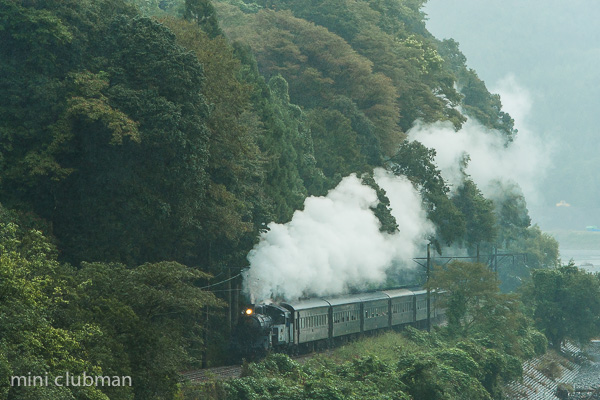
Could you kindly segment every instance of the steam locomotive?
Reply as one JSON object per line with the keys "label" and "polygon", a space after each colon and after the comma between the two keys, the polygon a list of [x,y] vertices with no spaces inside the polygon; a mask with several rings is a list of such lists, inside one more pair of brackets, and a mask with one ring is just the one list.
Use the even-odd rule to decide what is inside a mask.
{"label": "steam locomotive", "polygon": [[[286,352],[291,354],[329,347],[339,342],[344,342],[364,334],[384,329],[402,327],[406,325],[425,325],[427,318],[427,292],[423,290],[394,289],[390,290],[327,298],[316,298],[276,304],[258,304],[250,306],[243,311],[233,336],[233,350],[240,356],[250,358],[262,355],[268,351]],[[429,312],[431,320],[438,320],[444,318],[444,310],[438,306],[441,293],[431,292]]]}

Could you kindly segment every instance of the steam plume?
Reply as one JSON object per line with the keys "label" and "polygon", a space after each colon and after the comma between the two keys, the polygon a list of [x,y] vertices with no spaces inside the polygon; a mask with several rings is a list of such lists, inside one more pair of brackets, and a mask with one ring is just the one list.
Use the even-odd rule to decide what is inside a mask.
{"label": "steam plume", "polygon": [[518,86],[514,77],[507,77],[499,85],[505,109],[511,112],[519,131],[513,142],[505,146],[504,137],[500,132],[488,129],[475,120],[469,119],[457,133],[449,122],[441,122],[430,124],[417,123],[409,132],[409,139],[418,141],[437,151],[436,162],[444,178],[454,190],[462,185],[463,175],[460,169],[460,163],[465,154],[471,158],[466,170],[487,198],[493,198],[497,193],[494,186],[499,182],[509,186],[516,182],[528,200],[537,201],[539,194],[539,185],[549,164],[552,145],[544,141],[527,127],[525,123],[527,113],[531,107],[530,97],[527,91]]}
{"label": "steam plume", "polygon": [[351,287],[359,287],[384,282],[387,269],[401,264],[411,265],[410,259],[415,256],[417,247],[433,229],[422,210],[420,197],[407,179],[394,176],[379,168],[375,173],[376,182],[386,191],[399,226],[399,233],[389,234],[380,232],[380,223],[371,210],[379,202],[373,189],[365,185],[354,174],[345,178],[324,197],[310,197],[305,200],[304,210],[295,212],[291,221],[285,224],[269,223],[269,230],[261,235],[260,241],[248,255],[250,267],[245,276],[245,290],[255,302],[271,298],[282,297],[289,300],[308,295],[328,295],[344,293]]}

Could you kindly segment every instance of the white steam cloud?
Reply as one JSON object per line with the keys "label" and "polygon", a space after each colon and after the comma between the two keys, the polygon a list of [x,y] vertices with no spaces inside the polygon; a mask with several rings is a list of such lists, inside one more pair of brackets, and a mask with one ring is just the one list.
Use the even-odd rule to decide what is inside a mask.
{"label": "white steam cloud", "polygon": [[531,108],[530,94],[518,85],[513,77],[509,76],[500,82],[497,89],[500,92],[504,110],[509,112],[514,119],[518,132],[513,142],[506,146],[502,133],[487,128],[470,118],[457,133],[449,122],[440,122],[432,124],[417,123],[408,133],[410,140],[416,140],[428,147],[436,150],[436,164],[453,191],[462,185],[463,176],[460,170],[460,163],[464,156],[468,155],[470,159],[465,172],[470,175],[486,197],[493,198],[497,193],[493,186],[499,181],[504,184],[513,182],[519,185],[527,199],[534,202],[538,200],[540,183],[549,165],[552,145],[544,141],[527,127],[525,123],[527,114]]}
{"label": "white steam cloud", "polygon": [[500,94],[503,111],[511,115],[515,122],[515,128],[519,130],[527,130],[527,119],[532,107],[532,101],[530,93],[524,88],[519,85],[514,75],[510,74],[498,82],[492,90],[492,92]]}
{"label": "white steam cloud", "polygon": [[305,200],[304,210],[295,212],[291,221],[285,224],[269,223],[269,230],[261,235],[260,241],[249,254],[250,269],[245,273],[244,288],[254,302],[281,297],[289,300],[308,295],[328,295],[344,293],[351,287],[359,287],[385,282],[387,269],[401,265],[411,266],[410,259],[416,256],[417,248],[433,230],[433,226],[426,218],[421,199],[409,181],[402,177],[396,177],[381,169],[376,169],[375,180],[387,192],[400,231],[392,235],[379,231],[381,224],[370,209],[378,204],[377,195],[373,189],[365,185],[354,174],[345,178],[324,197],[310,197]]}

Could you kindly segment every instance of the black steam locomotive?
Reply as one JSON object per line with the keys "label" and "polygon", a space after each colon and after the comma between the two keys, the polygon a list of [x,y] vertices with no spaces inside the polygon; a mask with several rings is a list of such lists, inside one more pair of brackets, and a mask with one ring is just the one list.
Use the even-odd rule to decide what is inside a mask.
{"label": "black steam locomotive", "polygon": [[[407,325],[423,325],[427,319],[427,292],[423,290],[394,289],[390,290],[328,298],[317,298],[277,304],[259,304],[246,308],[240,318],[233,338],[234,350],[242,357],[258,356],[270,350],[292,354],[331,346],[338,342],[343,342],[361,335],[382,329],[400,327]],[[430,318],[435,321],[443,317],[445,311],[438,306],[440,294],[432,292],[430,296]]]}

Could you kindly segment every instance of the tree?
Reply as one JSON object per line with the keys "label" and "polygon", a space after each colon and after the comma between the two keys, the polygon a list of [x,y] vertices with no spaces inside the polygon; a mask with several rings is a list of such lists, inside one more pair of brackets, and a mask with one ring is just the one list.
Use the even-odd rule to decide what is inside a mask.
{"label": "tree", "polygon": [[498,130],[504,134],[507,143],[512,141],[517,132],[514,128],[514,121],[507,112],[502,111],[502,106],[499,94],[490,94],[486,87],[485,83],[479,78],[475,71],[466,67],[466,58],[459,49],[459,45],[454,39],[446,39],[442,41],[437,41],[437,49],[439,53],[445,60],[444,65],[445,69],[449,71],[456,77],[455,81],[459,88],[460,92],[464,97],[461,104],[464,109],[465,114],[476,119],[489,128]]}
{"label": "tree", "polygon": [[471,249],[476,245],[483,242],[492,242],[495,238],[497,234],[496,219],[494,212],[494,205],[492,201],[485,198],[472,180],[467,178],[464,182],[462,186],[458,188],[456,195],[452,199],[454,204],[466,218],[466,231],[465,242]]}
{"label": "tree", "polygon": [[515,257],[511,263],[503,263],[498,269],[499,275],[502,282],[501,287],[504,292],[513,291],[520,286],[522,281],[530,276],[532,270],[540,268],[553,268],[558,266],[558,242],[551,236],[542,232],[538,226],[530,226],[531,220],[524,197],[518,185],[495,182],[496,193],[493,195],[498,234],[495,240],[495,247],[501,248],[510,253],[518,253],[526,255]]}
{"label": "tree", "polygon": [[[61,327],[56,320],[56,312],[63,302],[65,297],[71,290],[62,277],[62,267],[56,260],[56,250],[39,231],[22,229],[13,222],[1,221],[0,226],[0,381],[0,396],[5,399],[32,400],[47,398],[103,400],[109,398],[97,387],[77,387],[57,386],[52,384],[35,386],[11,383],[13,376],[40,376],[52,383],[57,376],[64,377],[67,372],[72,375],[80,375],[85,372],[89,375],[101,375],[102,370],[89,356],[88,349],[81,342],[100,338],[97,332],[90,325],[82,324],[76,328]],[[128,388],[117,391],[127,395]]]}
{"label": "tree", "polygon": [[[52,232],[60,241],[62,259],[78,264],[82,260],[119,261],[134,265],[148,261],[168,259],[189,262],[195,254],[195,240],[205,229],[202,209],[207,193],[208,133],[205,122],[210,111],[202,94],[204,79],[201,66],[194,56],[176,44],[172,33],[155,21],[138,17],[120,1],[104,0],[106,7],[98,2],[29,2],[28,8],[12,2],[2,2],[3,21],[27,20],[32,26],[10,22],[0,34],[6,41],[0,61],[0,68],[12,76],[0,104],[0,127],[3,161],[11,167],[0,170],[0,200],[12,208],[30,211],[51,222]],[[39,68],[27,53],[20,52],[29,42],[56,43],[36,50],[41,59],[49,59],[55,50],[61,59]]]}
{"label": "tree", "polygon": [[455,337],[469,338],[477,340],[489,347],[512,356],[522,358],[530,357],[540,350],[538,333],[531,328],[531,322],[524,313],[523,305],[515,294],[500,294],[498,276],[484,264],[477,263],[453,261],[445,267],[436,266],[427,287],[433,290],[440,290],[447,291],[441,295],[441,306],[446,308],[446,313],[448,320],[448,333]]}
{"label": "tree", "polygon": [[172,262],[161,262],[154,264],[146,264],[133,268],[128,268],[121,264],[85,263],[80,270],[70,270],[67,279],[74,289],[67,297],[60,311],[62,325],[69,327],[91,326],[102,333],[102,340],[93,337],[83,338],[82,343],[89,352],[90,359],[112,375],[127,375],[132,377],[134,398],[157,399],[172,397],[176,392],[180,371],[199,365],[203,347],[202,330],[210,328],[202,325],[207,306],[212,309],[223,305],[212,293],[201,289],[197,283],[205,281],[208,275],[197,270]]}
{"label": "tree", "polygon": [[255,125],[259,148],[265,157],[263,165],[264,175],[258,184],[264,187],[264,197],[266,201],[257,202],[255,208],[262,211],[255,214],[255,228],[264,230],[264,225],[272,221],[281,222],[289,221],[294,211],[301,208],[307,195],[323,195],[334,185],[327,180],[323,173],[317,166],[314,150],[313,136],[309,126],[308,116],[298,105],[291,103],[288,82],[280,75],[273,76],[268,82],[260,75],[257,62],[248,46],[238,42],[234,46],[236,55],[242,62],[241,76],[244,81],[253,86],[251,98],[252,112],[255,117]]}
{"label": "tree", "polygon": [[264,10],[258,13],[245,15],[242,25],[239,20],[223,19],[223,27],[234,40],[241,40],[250,45],[255,54],[262,73],[268,78],[280,74],[288,81],[291,101],[307,109],[328,108],[333,100],[342,96],[350,99],[375,127],[375,133],[384,153],[390,153],[403,136],[397,125],[398,111],[394,88],[390,80],[383,74],[374,72],[372,62],[357,53],[346,41],[322,27],[295,17],[288,11],[276,12]]}
{"label": "tree", "polygon": [[524,289],[524,298],[533,310],[533,316],[537,327],[547,336],[553,347],[559,350],[565,339],[570,338],[584,344],[600,332],[600,281],[597,275],[589,273],[570,264],[554,269],[542,269],[533,271],[531,280]]}
{"label": "tree", "polygon": [[323,27],[344,39],[357,53],[373,62],[373,71],[383,74],[391,80],[397,101],[400,116],[393,121],[404,131],[409,130],[418,118],[431,123],[438,120],[450,120],[458,129],[465,119],[455,108],[463,97],[453,88],[455,80],[451,72],[443,68],[443,61],[430,39],[430,35],[425,28],[425,16],[421,10],[423,2],[419,0],[407,2],[387,1],[317,0],[298,2],[286,0],[274,1],[257,1],[261,6],[292,11],[295,17],[304,19]]}
{"label": "tree", "polygon": [[442,297],[442,307],[446,306],[446,313],[448,320],[448,325],[450,329],[463,335],[468,335],[474,325],[480,322],[486,316],[483,312],[485,306],[489,303],[494,301],[498,293],[498,281],[496,276],[485,264],[453,261],[445,269],[439,266],[435,267],[431,278],[427,285],[432,290],[441,289],[449,292]]}
{"label": "tree", "polygon": [[405,175],[420,192],[426,206],[428,217],[436,226],[438,238],[436,242],[440,241],[447,245],[461,241],[466,235],[466,217],[449,198],[450,190],[444,181],[440,171],[434,164],[435,150],[427,148],[417,141],[403,141],[397,152],[389,161],[392,171],[397,175]]}
{"label": "tree", "polygon": [[185,5],[184,18],[195,23],[212,38],[223,34],[219,26],[216,16],[216,12],[210,0],[185,0]]}

